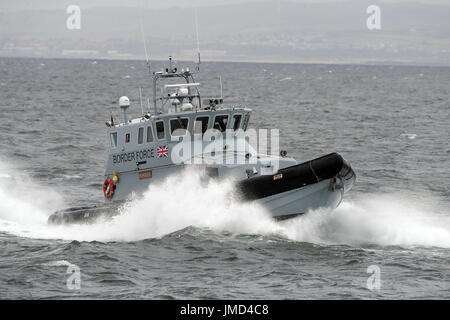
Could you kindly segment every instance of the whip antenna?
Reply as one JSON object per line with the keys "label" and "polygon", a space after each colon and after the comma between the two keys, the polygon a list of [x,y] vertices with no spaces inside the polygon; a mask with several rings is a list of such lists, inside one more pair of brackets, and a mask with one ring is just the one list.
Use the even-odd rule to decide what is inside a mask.
{"label": "whip antenna", "polygon": [[147,98],[147,106],[150,113],[150,100],[151,99]]}
{"label": "whip antenna", "polygon": [[199,71],[201,61],[200,52],[199,38],[198,27],[198,21],[197,8],[195,8],[195,26],[196,32],[197,48],[198,56],[197,71]]}
{"label": "whip antenna", "polygon": [[222,78],[223,77],[219,76],[220,88],[220,96],[223,101],[223,89],[222,82]]}
{"label": "whip antenna", "polygon": [[140,22],[141,34],[144,47],[145,56],[148,69],[150,74],[151,74],[151,68],[149,59],[148,54],[146,42],[144,29],[143,25],[143,21],[142,14],[140,16]]}
{"label": "whip antenna", "polygon": [[142,115],[144,115],[144,112],[142,98],[142,92],[141,87],[139,87],[139,91],[140,103]]}

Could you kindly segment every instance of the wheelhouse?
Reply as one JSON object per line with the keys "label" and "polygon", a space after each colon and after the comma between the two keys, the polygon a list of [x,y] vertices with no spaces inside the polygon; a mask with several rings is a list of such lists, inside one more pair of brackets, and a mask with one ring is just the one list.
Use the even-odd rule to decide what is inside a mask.
{"label": "wheelhouse", "polygon": [[[107,123],[110,144],[109,149],[110,156],[108,162],[106,173],[139,170],[139,168],[151,168],[157,165],[168,165],[173,163],[165,151],[158,153],[159,149],[164,150],[169,149],[176,143],[188,136],[195,139],[204,135],[207,130],[216,130],[221,133],[231,130],[233,132],[240,129],[246,131],[251,111],[250,109],[238,106],[224,107],[222,98],[212,98],[202,99],[199,91],[200,83],[196,82],[193,74],[188,68],[179,70],[171,65],[173,60],[169,59],[170,66],[163,71],[153,73],[153,110],[144,113],[141,117],[129,120],[127,116],[127,110],[129,106],[129,100],[125,97],[128,104],[120,105],[124,112],[124,122],[115,125],[113,120]],[[147,157],[142,159],[136,153],[146,152]],[[128,166],[123,167],[126,161]]]}

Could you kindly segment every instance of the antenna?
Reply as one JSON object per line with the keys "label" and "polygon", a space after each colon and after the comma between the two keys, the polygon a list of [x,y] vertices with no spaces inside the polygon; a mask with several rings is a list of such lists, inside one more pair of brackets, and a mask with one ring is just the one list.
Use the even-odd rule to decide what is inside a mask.
{"label": "antenna", "polygon": [[223,77],[219,76],[220,86],[220,97],[223,101],[223,89],[222,82],[222,78]]}
{"label": "antenna", "polygon": [[141,34],[144,47],[146,61],[149,72],[151,75],[151,68],[149,59],[148,54],[146,42],[144,29],[143,25],[143,21],[142,14],[140,16],[140,22]]}
{"label": "antenna", "polygon": [[144,115],[143,107],[142,98],[142,92],[141,87],[139,87],[139,91],[140,103],[142,115]]}
{"label": "antenna", "polygon": [[150,100],[151,99],[147,98],[147,106],[150,113],[151,108],[150,105]]}
{"label": "antenna", "polygon": [[198,27],[198,21],[197,8],[195,8],[195,24],[196,32],[197,48],[198,56],[197,71],[199,71],[201,61],[200,52],[199,38]]}

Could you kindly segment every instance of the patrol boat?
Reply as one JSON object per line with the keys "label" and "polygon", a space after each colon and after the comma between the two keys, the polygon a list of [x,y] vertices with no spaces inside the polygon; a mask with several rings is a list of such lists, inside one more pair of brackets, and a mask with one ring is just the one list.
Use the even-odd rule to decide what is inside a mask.
{"label": "patrol boat", "polygon": [[153,183],[162,182],[168,175],[177,174],[189,167],[195,167],[207,177],[213,179],[231,179],[235,182],[236,198],[240,201],[254,201],[265,206],[275,219],[286,219],[321,207],[336,208],[340,203],[345,193],[351,189],[356,177],[350,165],[336,152],[299,164],[295,159],[288,157],[286,151],[280,151],[279,155],[269,155],[258,152],[249,142],[249,121],[252,110],[241,106],[224,106],[222,98],[202,99],[199,90],[200,84],[194,80],[194,73],[189,68],[178,70],[169,57],[169,66],[160,72],[153,72],[153,109],[134,119],[129,119],[130,100],[124,96],[119,99],[119,105],[123,112],[123,122],[116,124],[112,116],[110,121],[106,121],[109,144],[109,153],[107,161],[103,189],[106,205],[72,208],[58,211],[49,217],[49,223],[83,222],[92,221],[100,216],[117,214],[117,209],[130,199],[131,194],[141,194]]}

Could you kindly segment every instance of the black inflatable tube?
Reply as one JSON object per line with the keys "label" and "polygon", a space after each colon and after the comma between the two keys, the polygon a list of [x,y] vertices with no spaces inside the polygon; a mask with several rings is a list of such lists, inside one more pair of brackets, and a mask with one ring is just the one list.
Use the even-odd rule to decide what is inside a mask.
{"label": "black inflatable tube", "polygon": [[332,153],[294,166],[281,169],[275,174],[271,175],[264,175],[252,177],[238,182],[236,186],[240,196],[247,200],[253,200],[262,198],[303,187],[338,176],[344,181],[344,190],[348,191],[353,184],[356,176],[348,163],[344,160],[342,156],[336,153]]}

